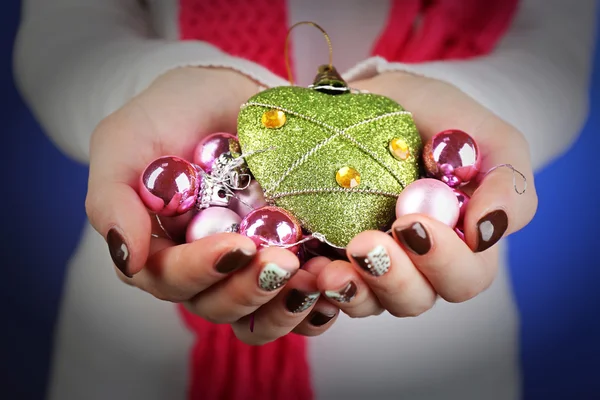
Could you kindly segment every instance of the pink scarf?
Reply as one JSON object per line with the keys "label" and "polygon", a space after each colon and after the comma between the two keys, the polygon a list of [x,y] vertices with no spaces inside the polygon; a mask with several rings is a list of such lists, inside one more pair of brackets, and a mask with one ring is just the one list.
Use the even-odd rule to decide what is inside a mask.
{"label": "pink scarf", "polygon": [[[236,339],[229,326],[211,324],[189,313],[180,307],[185,323],[195,334],[197,338],[191,354],[191,365],[189,399],[208,400],[218,399],[233,400],[308,400],[313,398],[306,352],[306,340],[302,337],[291,334],[262,347],[247,346]],[[393,0],[387,22],[371,53],[391,61],[414,63],[436,60],[461,59],[484,55],[492,51],[509,27],[517,9],[519,0]],[[211,43],[229,54],[247,59],[262,65],[282,77],[287,77],[283,55],[288,19],[285,0],[180,0],[180,35],[182,40],[201,40]]]}

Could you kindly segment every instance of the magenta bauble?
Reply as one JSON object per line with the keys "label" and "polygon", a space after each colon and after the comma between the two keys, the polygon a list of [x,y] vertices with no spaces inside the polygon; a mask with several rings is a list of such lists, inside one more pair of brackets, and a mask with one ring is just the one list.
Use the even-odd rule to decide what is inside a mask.
{"label": "magenta bauble", "polygon": [[425,168],[429,176],[441,180],[448,185],[452,187],[457,187],[467,183],[473,179],[480,172],[481,162],[481,155],[477,144],[473,138],[465,132],[458,130],[448,130],[437,134],[427,141],[423,150],[423,160]]}
{"label": "magenta bauble", "polygon": [[[285,210],[274,206],[267,206],[255,210],[249,213],[241,222],[239,233],[244,235],[252,239],[258,247],[276,246],[285,247],[292,245],[300,241],[302,237],[302,231],[299,223],[296,218]],[[290,251],[297,252],[297,248],[290,247]]]}
{"label": "magenta bauble", "polygon": [[185,213],[194,207],[201,182],[202,179],[193,165],[184,159],[174,156],[166,156],[158,159],[149,164],[141,175],[139,192],[142,200],[149,210],[161,216],[173,216],[180,215]]}
{"label": "magenta bauble", "polygon": [[237,144],[237,139],[235,135],[228,133],[219,132],[210,135],[204,138],[197,146],[194,152],[193,161],[207,173],[211,173],[213,168],[214,162],[223,154],[230,152],[230,147],[231,141]]}

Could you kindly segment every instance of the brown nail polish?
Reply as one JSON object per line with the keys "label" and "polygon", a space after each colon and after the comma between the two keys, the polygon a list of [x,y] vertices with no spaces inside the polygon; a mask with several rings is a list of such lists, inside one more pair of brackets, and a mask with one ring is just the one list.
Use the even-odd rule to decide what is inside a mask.
{"label": "brown nail polish", "polygon": [[338,291],[325,291],[325,294],[327,297],[340,303],[347,303],[351,301],[355,297],[357,290],[357,286],[352,280],[342,289]]}
{"label": "brown nail polish", "polygon": [[113,262],[118,269],[127,277],[131,278],[132,276],[129,271],[129,257],[130,255],[129,250],[122,235],[120,234],[116,228],[111,228],[108,233],[106,239],[109,249],[110,254]]}
{"label": "brown nail polish", "polygon": [[325,325],[335,317],[335,313],[334,315],[326,315],[320,312],[316,311],[311,314],[311,315],[309,320],[310,324],[316,327],[319,327]]}
{"label": "brown nail polish", "polygon": [[216,263],[215,268],[218,272],[223,274],[227,274],[244,267],[248,265],[253,259],[256,253],[252,251],[244,249],[235,249],[231,251],[222,255]]}
{"label": "brown nail polish", "polygon": [[292,289],[288,294],[286,301],[286,307],[290,312],[295,313],[300,313],[308,309],[319,299],[320,293],[304,293],[296,289]]}
{"label": "brown nail polish", "polygon": [[351,256],[355,263],[363,270],[376,277],[384,275],[389,269],[391,265],[391,260],[384,246],[379,245],[365,256],[354,254]]}
{"label": "brown nail polish", "polygon": [[417,222],[405,229],[397,228],[395,230],[396,238],[409,250],[416,254],[421,256],[427,254],[431,248],[431,242],[426,230],[422,224]]}
{"label": "brown nail polish", "polygon": [[481,252],[486,250],[494,245],[502,238],[508,227],[508,215],[502,210],[497,210],[492,212],[491,212],[479,220],[477,225],[478,235],[478,244],[475,252]]}

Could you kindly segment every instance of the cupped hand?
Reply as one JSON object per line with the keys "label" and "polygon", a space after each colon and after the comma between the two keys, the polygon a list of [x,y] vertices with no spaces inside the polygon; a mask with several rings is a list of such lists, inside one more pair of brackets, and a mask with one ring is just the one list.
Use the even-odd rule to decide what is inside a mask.
{"label": "cupped hand", "polygon": [[[141,289],[162,300],[183,303],[188,310],[212,322],[232,324],[239,338],[248,343],[257,344],[271,341],[293,330],[309,335],[319,334],[329,328],[339,309],[319,298],[315,275],[307,271],[299,271],[299,259],[287,249],[271,248],[258,252],[254,243],[247,237],[230,233],[211,236],[186,244],[178,244],[166,237],[154,217],[149,214],[138,193],[140,175],[148,164],[161,156],[172,155],[191,160],[194,148],[203,137],[214,132],[235,132],[240,106],[258,91],[258,85],[241,74],[225,69],[181,68],[169,72],[160,77],[145,91],[100,123],[92,136],[90,147],[90,167],[86,209],[91,224],[106,239],[118,276],[127,283]],[[327,259],[314,259],[308,269],[315,270],[328,263]],[[255,333],[250,333],[248,315],[255,313]],[[326,314],[330,319],[315,318]]]}
{"label": "cupped hand", "polygon": [[[439,81],[400,72],[380,74],[372,79],[351,83],[353,87],[392,98],[413,114],[415,122],[424,142],[435,134],[448,129],[457,129],[469,133],[478,143],[482,157],[481,174],[463,190],[471,196],[464,219],[465,242],[447,225],[422,214],[402,215],[393,223],[392,236],[385,233],[372,231],[361,233],[348,244],[347,253],[350,262],[334,261],[321,270],[317,282],[319,289],[349,316],[360,317],[378,314],[386,310],[396,317],[417,316],[430,309],[439,296],[449,302],[463,302],[475,297],[491,285],[497,273],[499,258],[497,243],[500,239],[525,227],[535,215],[538,200],[534,184],[528,144],[520,132],[452,85]],[[499,168],[488,174],[491,168],[509,163],[526,177],[528,190],[522,195],[517,194],[513,181],[513,171],[508,168]],[[517,175],[516,184],[521,191],[525,182]]]}

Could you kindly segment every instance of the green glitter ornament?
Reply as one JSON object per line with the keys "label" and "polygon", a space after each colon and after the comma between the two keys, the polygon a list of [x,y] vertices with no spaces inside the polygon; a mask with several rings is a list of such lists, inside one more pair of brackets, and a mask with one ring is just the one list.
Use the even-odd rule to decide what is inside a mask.
{"label": "green glitter ornament", "polygon": [[[324,85],[322,70],[319,75],[320,79],[310,88],[293,86],[268,89],[256,95],[243,105],[238,120],[238,137],[250,171],[264,190],[267,201],[292,213],[308,231],[321,233],[331,244],[344,248],[352,238],[362,231],[387,229],[394,220],[397,195],[419,176],[419,159],[422,143],[412,116],[393,100],[380,95],[352,93],[339,84],[341,78],[330,84],[335,70],[331,70]],[[394,154],[394,150],[401,153],[401,158]],[[400,143],[400,147],[390,145]]]}
{"label": "green glitter ornament", "polygon": [[249,169],[265,192],[265,198],[269,203],[285,209],[298,219],[303,228],[314,234],[319,233],[333,246],[344,248],[355,235],[367,230],[387,230],[395,218],[396,200],[401,191],[419,177],[419,164],[422,142],[411,114],[391,99],[380,95],[352,92],[331,64],[331,43],[323,29],[310,22],[323,32],[330,46],[330,64],[320,67],[314,83],[310,87],[286,86],[271,88],[252,97],[242,106],[238,119],[238,138]]}

